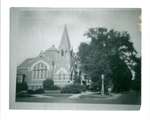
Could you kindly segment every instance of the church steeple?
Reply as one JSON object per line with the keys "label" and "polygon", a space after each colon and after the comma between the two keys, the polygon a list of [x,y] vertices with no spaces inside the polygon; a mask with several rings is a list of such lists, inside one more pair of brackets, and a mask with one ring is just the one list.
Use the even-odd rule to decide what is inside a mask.
{"label": "church steeple", "polygon": [[70,50],[71,48],[70,42],[67,29],[67,26],[65,24],[64,29],[61,40],[59,47],[60,50]]}

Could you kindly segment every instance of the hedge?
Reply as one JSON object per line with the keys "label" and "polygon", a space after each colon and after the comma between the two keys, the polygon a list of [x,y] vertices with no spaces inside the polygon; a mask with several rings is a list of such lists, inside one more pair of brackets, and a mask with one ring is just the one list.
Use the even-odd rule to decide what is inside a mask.
{"label": "hedge", "polygon": [[73,85],[68,85],[61,89],[61,93],[80,93],[86,90],[86,87],[82,85],[78,84],[71,84]]}

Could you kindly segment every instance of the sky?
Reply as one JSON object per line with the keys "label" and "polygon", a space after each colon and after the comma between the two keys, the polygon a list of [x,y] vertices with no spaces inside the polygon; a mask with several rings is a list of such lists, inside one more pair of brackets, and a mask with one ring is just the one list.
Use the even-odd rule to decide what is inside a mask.
{"label": "sky", "polygon": [[102,9],[66,9],[36,8],[11,8],[10,11],[10,53],[16,54],[16,64],[18,65],[22,62],[27,58],[30,58],[38,56],[41,50],[45,50],[49,48],[54,45],[58,48],[62,35],[65,23],[67,27],[71,45],[74,51],[78,51],[78,48],[81,42],[90,42],[84,35],[89,28],[96,27],[104,27],[109,30],[114,29],[118,31],[128,31],[131,37],[131,40],[134,44],[134,46],[137,51],[139,56],[141,55],[141,32],[140,28],[141,16],[141,9],[135,8],[129,8],[123,9],[119,8],[115,9],[116,8]]}

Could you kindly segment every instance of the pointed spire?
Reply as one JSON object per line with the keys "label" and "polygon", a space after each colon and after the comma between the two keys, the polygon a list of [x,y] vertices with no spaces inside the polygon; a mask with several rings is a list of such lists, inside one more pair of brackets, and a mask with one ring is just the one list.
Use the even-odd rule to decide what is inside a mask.
{"label": "pointed spire", "polygon": [[61,40],[59,47],[59,49],[68,50],[70,50],[71,47],[69,38],[67,29],[67,25],[65,23],[64,29]]}

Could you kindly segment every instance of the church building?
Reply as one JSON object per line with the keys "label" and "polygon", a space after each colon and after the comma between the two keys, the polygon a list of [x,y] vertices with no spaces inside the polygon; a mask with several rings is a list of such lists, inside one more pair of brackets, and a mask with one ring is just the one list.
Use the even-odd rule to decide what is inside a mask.
{"label": "church building", "polygon": [[73,83],[72,74],[73,74],[74,54],[72,48],[71,50],[71,46],[68,34],[67,28],[65,25],[64,29],[60,43],[59,47],[57,49],[53,44],[51,47],[44,51],[40,53],[37,57],[31,58],[29,58],[25,60],[18,66],[17,67],[17,82],[21,82],[26,81],[28,86],[28,89],[32,89],[35,90],[41,88],[43,88],[43,81],[47,79],[52,79],[54,82],[54,84],[60,87],[63,87],[69,84]]}

